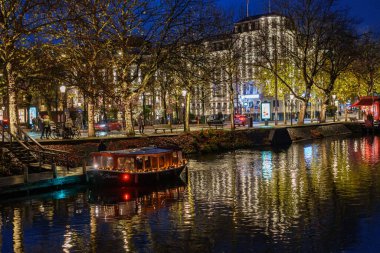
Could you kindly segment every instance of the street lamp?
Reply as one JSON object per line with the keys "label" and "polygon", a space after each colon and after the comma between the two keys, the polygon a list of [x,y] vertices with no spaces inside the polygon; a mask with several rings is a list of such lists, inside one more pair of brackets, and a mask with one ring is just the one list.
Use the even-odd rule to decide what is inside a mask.
{"label": "street lamp", "polygon": [[186,108],[187,104],[186,101],[187,103],[186,99],[187,91],[185,88],[183,91],[182,89],[183,102],[184,100],[183,107],[183,121],[186,125],[185,118],[186,120]]}
{"label": "street lamp", "polygon": [[59,88],[61,93],[65,93],[66,91],[66,86],[65,85],[61,85],[63,86],[59,86],[61,87]]}
{"label": "street lamp", "polygon": [[293,124],[293,106],[294,94],[290,94],[290,98],[291,112],[291,127]]}
{"label": "street lamp", "polygon": [[65,85],[61,85],[59,89],[63,96],[63,117],[64,115],[63,119],[65,123],[66,119],[66,112],[65,112],[67,100],[66,102],[66,91],[67,87]]}
{"label": "street lamp", "polygon": [[[335,102],[336,96],[334,93],[332,96],[333,102],[333,106],[335,106]],[[335,118],[336,110],[334,110],[333,117],[333,122],[335,122]]]}

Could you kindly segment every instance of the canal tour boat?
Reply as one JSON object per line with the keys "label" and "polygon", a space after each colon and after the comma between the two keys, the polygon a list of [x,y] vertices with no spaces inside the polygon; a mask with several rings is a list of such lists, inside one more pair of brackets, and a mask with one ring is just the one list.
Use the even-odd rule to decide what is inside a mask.
{"label": "canal tour boat", "polygon": [[154,147],[143,147],[145,148],[128,149],[124,150],[95,152],[91,154],[93,162],[91,169],[87,173],[89,182],[96,185],[101,184],[132,186],[145,186],[158,185],[179,179],[181,174],[187,167],[187,160],[183,157],[181,149],[170,149]]}

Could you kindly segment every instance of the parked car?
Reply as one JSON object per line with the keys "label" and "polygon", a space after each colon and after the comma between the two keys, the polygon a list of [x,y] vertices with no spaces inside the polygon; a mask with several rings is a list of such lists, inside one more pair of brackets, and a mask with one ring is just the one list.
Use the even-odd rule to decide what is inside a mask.
{"label": "parked car", "polygon": [[222,116],[224,115],[211,115],[210,116],[209,115],[207,119],[207,123],[208,125],[219,124],[223,124],[225,120],[226,119]]}
{"label": "parked car", "polygon": [[245,126],[247,123],[248,122],[247,117],[246,115],[238,115],[238,114],[234,116],[234,124],[240,126]]}
{"label": "parked car", "polygon": [[9,126],[9,119],[4,119],[0,121],[1,124],[6,128],[10,127]]}
{"label": "parked car", "polygon": [[116,120],[110,120],[106,121],[101,121],[95,124],[95,131],[111,131],[115,130],[120,131],[122,130],[122,125]]}

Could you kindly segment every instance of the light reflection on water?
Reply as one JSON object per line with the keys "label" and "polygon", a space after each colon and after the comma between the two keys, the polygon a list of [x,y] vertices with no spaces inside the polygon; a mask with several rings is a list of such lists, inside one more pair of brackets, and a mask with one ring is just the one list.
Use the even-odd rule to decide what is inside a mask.
{"label": "light reflection on water", "polygon": [[86,190],[60,191],[55,193],[23,200],[1,203],[0,234],[1,252],[269,252],[376,252],[380,245],[377,239],[380,238],[380,216],[379,137],[354,139],[327,139],[309,143],[295,144],[282,151],[260,150],[242,150],[216,155],[210,155],[189,159],[189,184],[160,189],[138,190],[120,189],[106,191]]}

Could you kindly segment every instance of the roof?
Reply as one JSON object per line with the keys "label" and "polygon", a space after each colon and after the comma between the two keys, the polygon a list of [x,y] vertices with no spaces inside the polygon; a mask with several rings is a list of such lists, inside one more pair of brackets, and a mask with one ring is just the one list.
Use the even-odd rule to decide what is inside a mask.
{"label": "roof", "polygon": [[362,106],[369,106],[373,104],[373,102],[380,101],[380,97],[378,96],[364,96],[362,97],[352,105],[353,107]]}
{"label": "roof", "polygon": [[275,13],[271,12],[273,13],[261,14],[247,17],[242,19],[237,22],[236,23],[236,24],[241,23],[247,22],[249,21],[256,20],[263,17],[271,17],[275,16],[278,17],[283,16],[277,13]]}
{"label": "roof", "polygon": [[121,155],[137,155],[152,154],[156,154],[172,152],[173,151],[172,149],[168,149],[153,147],[142,147],[144,148],[127,149],[123,150],[109,151],[105,151],[97,152],[99,155],[99,153]]}

